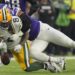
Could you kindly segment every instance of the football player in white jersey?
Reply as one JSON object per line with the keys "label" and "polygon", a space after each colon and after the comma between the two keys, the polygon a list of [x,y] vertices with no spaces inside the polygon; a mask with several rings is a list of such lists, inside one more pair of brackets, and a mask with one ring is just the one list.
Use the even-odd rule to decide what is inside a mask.
{"label": "football player in white jersey", "polygon": [[[25,52],[24,54],[24,48],[21,46],[16,47],[17,43],[18,45],[19,43],[23,34],[21,31],[22,26],[22,22],[20,18],[16,16],[12,16],[10,13],[9,9],[5,7],[2,7],[0,10],[0,45],[1,55],[1,59],[2,63],[6,65],[9,64],[10,60],[8,54],[7,55],[7,50],[11,50],[11,51],[17,60],[17,61],[20,65],[23,70],[26,70],[27,67],[25,59],[25,54],[24,56]],[[19,49],[20,48],[21,49],[19,53],[17,50],[17,48]],[[29,47],[28,43],[27,41],[28,49]],[[29,61],[32,62],[32,60]]]}

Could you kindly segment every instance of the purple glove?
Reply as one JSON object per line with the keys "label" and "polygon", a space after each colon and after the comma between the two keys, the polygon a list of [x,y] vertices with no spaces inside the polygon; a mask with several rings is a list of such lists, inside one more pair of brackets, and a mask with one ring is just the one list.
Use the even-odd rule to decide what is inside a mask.
{"label": "purple glove", "polygon": [[19,7],[15,7],[12,11],[12,15],[14,16],[18,15],[17,14],[21,9]]}

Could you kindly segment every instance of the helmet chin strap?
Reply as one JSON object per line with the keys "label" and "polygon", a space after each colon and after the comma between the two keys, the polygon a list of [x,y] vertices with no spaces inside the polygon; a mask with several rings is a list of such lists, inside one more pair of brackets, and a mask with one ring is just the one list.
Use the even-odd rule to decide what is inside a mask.
{"label": "helmet chin strap", "polygon": [[5,28],[1,26],[0,27],[2,30],[7,30],[8,28],[7,27]]}
{"label": "helmet chin strap", "polygon": [[1,29],[6,30],[7,30],[9,25],[8,25],[5,23],[1,23],[0,26]]}

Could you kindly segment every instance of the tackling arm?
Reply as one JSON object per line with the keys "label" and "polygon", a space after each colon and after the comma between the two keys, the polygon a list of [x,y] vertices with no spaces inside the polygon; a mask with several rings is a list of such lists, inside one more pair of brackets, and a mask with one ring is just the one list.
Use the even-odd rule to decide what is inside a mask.
{"label": "tackling arm", "polygon": [[27,39],[28,41],[29,36],[30,26],[31,26],[31,22],[28,16],[20,10],[17,14],[20,18],[22,21],[23,26],[22,29],[21,29],[24,34],[21,39],[20,44],[23,44]]}
{"label": "tackling arm", "polygon": [[29,33],[27,31],[22,37],[20,43],[22,46],[26,41],[26,39],[27,41],[29,37]]}

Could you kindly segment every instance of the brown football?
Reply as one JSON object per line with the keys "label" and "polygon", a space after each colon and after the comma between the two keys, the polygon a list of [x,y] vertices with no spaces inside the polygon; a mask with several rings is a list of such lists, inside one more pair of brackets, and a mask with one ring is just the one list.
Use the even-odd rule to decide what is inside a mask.
{"label": "brown football", "polygon": [[8,65],[10,62],[9,54],[5,52],[6,53],[2,53],[1,56],[1,61],[4,65]]}

